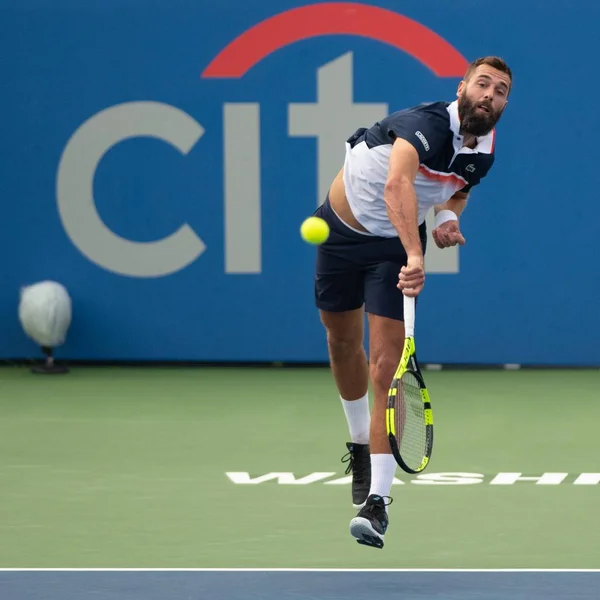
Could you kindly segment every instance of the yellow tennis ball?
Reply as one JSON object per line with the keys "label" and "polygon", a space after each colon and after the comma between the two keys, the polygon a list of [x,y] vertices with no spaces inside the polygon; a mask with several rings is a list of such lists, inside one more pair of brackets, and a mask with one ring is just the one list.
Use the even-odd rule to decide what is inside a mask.
{"label": "yellow tennis ball", "polygon": [[302,238],[308,243],[318,245],[324,243],[328,238],[330,230],[327,222],[320,218],[319,217],[311,216],[302,223],[300,230]]}

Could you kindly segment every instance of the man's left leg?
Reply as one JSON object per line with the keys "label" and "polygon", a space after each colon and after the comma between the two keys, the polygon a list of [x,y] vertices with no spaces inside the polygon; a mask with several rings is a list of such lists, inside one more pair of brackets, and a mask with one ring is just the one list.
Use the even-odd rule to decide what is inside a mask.
{"label": "man's left leg", "polygon": [[370,437],[371,465],[371,485],[366,505],[351,522],[350,529],[352,534],[361,543],[379,548],[383,547],[383,540],[388,524],[387,507],[391,501],[390,495],[397,466],[396,460],[391,452],[386,430],[385,419],[388,391],[403,350],[404,340],[403,305],[402,293],[395,287],[401,265],[394,263],[383,263],[377,266],[374,278],[367,285],[366,310],[368,314],[369,332],[369,359],[370,377],[374,400],[371,418]]}

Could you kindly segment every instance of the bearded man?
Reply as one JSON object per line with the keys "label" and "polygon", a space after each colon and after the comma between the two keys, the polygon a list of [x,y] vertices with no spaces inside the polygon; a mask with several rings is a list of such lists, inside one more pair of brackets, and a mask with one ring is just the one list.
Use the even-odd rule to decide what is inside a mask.
{"label": "bearded man", "polygon": [[[505,109],[512,85],[512,71],[500,57],[486,56],[471,63],[458,87],[456,101],[427,103],[395,112],[368,128],[361,127],[347,139],[344,164],[331,186],[324,202],[313,214],[328,222],[331,235],[317,249],[314,284],[315,302],[325,329],[331,368],[349,429],[348,452],[343,458],[352,474],[352,503],[360,510],[350,524],[350,532],[359,543],[382,549],[388,522],[389,496],[397,465],[390,449],[385,426],[385,413],[388,390],[401,355],[404,341],[403,294],[417,298],[425,284],[426,214],[433,208],[435,215],[434,241],[439,248],[466,244],[459,223],[471,190],[486,176],[494,162],[495,126]],[[368,317],[369,360],[364,350],[364,314]],[[369,380],[373,394],[373,409],[369,408]]]}

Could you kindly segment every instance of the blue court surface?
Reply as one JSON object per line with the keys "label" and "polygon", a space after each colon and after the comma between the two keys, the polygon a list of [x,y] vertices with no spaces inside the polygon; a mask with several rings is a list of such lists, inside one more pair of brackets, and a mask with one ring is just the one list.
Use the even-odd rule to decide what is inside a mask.
{"label": "blue court surface", "polygon": [[27,570],[15,571],[0,571],[0,599],[5,600],[279,600],[365,600],[395,598],[406,600],[464,600],[475,599],[498,600],[555,600],[596,599],[600,598],[600,571],[536,571],[348,570],[196,570],[68,571],[64,570],[42,571]]}

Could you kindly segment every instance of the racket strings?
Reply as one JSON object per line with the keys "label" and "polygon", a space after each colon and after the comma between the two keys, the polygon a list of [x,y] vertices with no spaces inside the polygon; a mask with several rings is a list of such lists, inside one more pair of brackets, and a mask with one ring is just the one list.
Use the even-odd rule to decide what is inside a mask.
{"label": "racket strings", "polygon": [[420,465],[427,453],[427,432],[425,422],[424,404],[418,380],[411,372],[406,372],[398,384],[397,408],[395,414],[396,437],[400,453],[408,466],[415,469]]}

